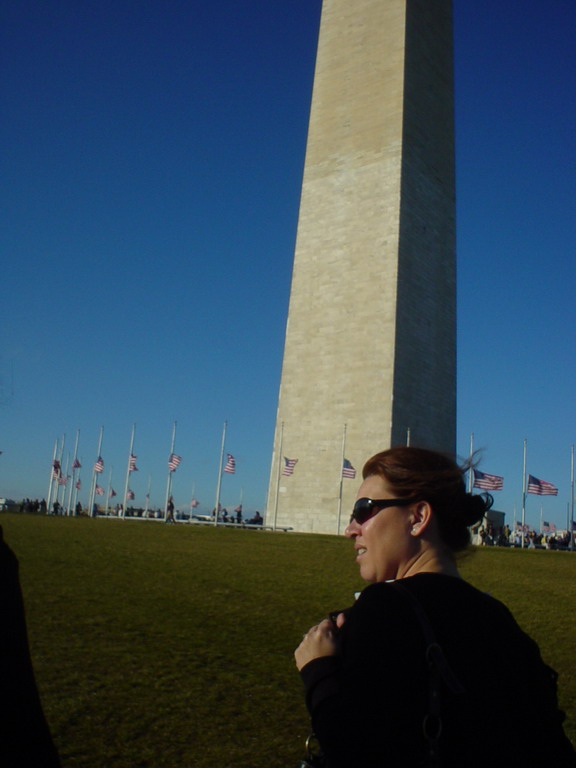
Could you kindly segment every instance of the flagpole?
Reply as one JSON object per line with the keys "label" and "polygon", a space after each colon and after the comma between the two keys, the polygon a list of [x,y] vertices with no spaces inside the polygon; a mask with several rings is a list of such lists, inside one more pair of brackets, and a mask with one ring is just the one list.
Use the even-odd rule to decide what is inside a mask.
{"label": "flagpole", "polygon": [[78,428],[76,435],[73,464],[72,469],[71,483],[68,496],[68,501],[67,514],[69,517],[71,508],[73,491],[73,487],[75,482],[75,478],[79,437],[80,430]]}
{"label": "flagpole", "polygon": [[278,463],[276,490],[274,513],[273,524],[273,530],[276,530],[279,497],[279,493],[281,474],[281,466],[283,450],[283,441],[284,423],[282,420],[281,424],[281,428],[279,448]]}
{"label": "flagpole", "polygon": [[[337,535],[340,535],[342,504],[343,478],[343,470],[345,455],[345,449],[347,429],[347,425],[345,422],[343,428],[342,446],[340,466],[339,492],[338,503],[337,528]],[[409,445],[409,437],[410,431],[408,428],[408,436],[407,445]]]}
{"label": "flagpole", "polygon": [[54,478],[54,464],[56,460],[57,453],[58,447],[58,439],[56,439],[54,447],[52,463],[50,474],[50,478],[48,494],[47,503],[47,514],[50,514],[51,510],[52,490]]}
{"label": "flagpole", "polygon": [[227,427],[227,421],[224,421],[221,449],[218,478],[216,498],[215,509],[214,525],[217,526],[218,522],[218,518],[220,502],[223,460]]}
{"label": "flagpole", "polygon": [[148,488],[146,498],[144,514],[144,518],[147,518],[148,514],[150,497],[151,483],[151,475],[149,475],[148,480]]}
{"label": "flagpole", "polygon": [[192,484],[191,499],[190,506],[189,521],[190,525],[192,523],[193,515],[193,510],[194,508],[192,502],[194,501],[195,497],[195,486],[196,484],[194,480]]}
{"label": "flagpole", "polygon": [[125,517],[126,515],[126,510],[128,490],[130,474],[131,459],[133,451],[136,424],[134,422],[132,429],[130,445],[128,461],[125,484],[123,505],[122,516]]}
{"label": "flagpole", "polygon": [[541,499],[540,512],[540,534],[542,534],[543,520],[543,502]]}
{"label": "flagpole", "polygon": [[411,439],[411,431],[410,427],[407,428],[406,441],[406,446],[409,447],[410,447]]}
{"label": "flagpole", "polygon": [[[94,467],[93,471],[93,475],[91,487],[91,491],[89,499],[89,517],[95,517],[93,508],[94,504],[95,493],[97,473]],[[103,431],[105,429],[101,426],[98,443],[97,460],[101,457],[101,449],[103,438]]]}
{"label": "flagpole", "polygon": [[[62,502],[62,515],[66,514],[65,513],[66,487],[70,462],[70,452],[68,452],[67,458],[66,467],[63,473],[61,473],[61,480],[64,481],[62,485],[63,489]],[[59,487],[58,492],[57,499],[59,494]]]}
{"label": "flagpole", "polygon": [[[169,466],[166,494],[164,513],[165,511],[164,519],[166,523],[168,516],[168,506],[171,493],[172,483],[172,471]],[[176,430],[177,422],[174,420],[172,435],[171,447],[170,454],[170,458],[174,454]]]}
{"label": "flagpole", "polygon": [[468,492],[471,493],[473,492],[473,478],[472,459],[474,451],[474,434],[472,431],[471,435],[470,440],[469,467],[468,484]]}
{"label": "flagpole", "polygon": [[59,477],[56,486],[55,501],[59,503],[60,481],[63,475],[63,467],[62,469],[63,455],[66,435],[64,434],[62,438],[62,442],[61,444],[58,458],[60,470]]}
{"label": "flagpole", "polygon": [[570,537],[570,543],[569,547],[572,552],[574,549],[574,530],[573,532],[574,524],[574,483],[575,471],[574,458],[575,460],[574,451],[574,445],[572,445],[571,450],[571,508],[569,533]]}
{"label": "flagpole", "polygon": [[74,511],[74,516],[76,516],[76,509],[78,494],[78,490],[77,486],[80,481],[80,471],[78,474],[78,479],[74,481],[74,489],[73,494],[72,507]]}
{"label": "flagpole", "polygon": [[62,466],[64,449],[66,437],[66,434],[64,433],[62,438],[62,442],[60,448],[59,454],[60,476],[57,483],[56,488],[55,501],[59,503],[60,480],[63,475],[63,468]]}
{"label": "flagpole", "polygon": [[112,471],[113,467],[110,467],[109,480],[107,494],[105,508],[105,512],[106,516],[108,514],[109,504],[111,489],[112,475]]}
{"label": "flagpole", "polygon": [[523,470],[523,483],[522,506],[522,523],[521,542],[521,546],[524,550],[525,534],[525,523],[526,501],[526,477],[527,455],[527,441],[528,440],[524,439],[524,447]]}

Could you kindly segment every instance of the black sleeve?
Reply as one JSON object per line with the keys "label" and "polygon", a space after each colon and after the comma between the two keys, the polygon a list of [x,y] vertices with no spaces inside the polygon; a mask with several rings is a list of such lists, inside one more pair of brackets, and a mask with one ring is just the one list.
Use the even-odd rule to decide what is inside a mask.
{"label": "black sleeve", "polygon": [[324,657],[310,662],[300,671],[306,690],[306,702],[312,718],[313,729],[332,767],[360,765],[364,768],[392,766],[399,756],[400,743],[402,747],[401,759],[406,760],[406,739],[410,740],[414,758],[418,759],[423,748],[418,736],[414,742],[414,732],[419,734],[427,703],[426,699],[423,638],[409,605],[388,584],[377,584],[366,588],[350,612],[340,634],[341,652],[338,657]]}

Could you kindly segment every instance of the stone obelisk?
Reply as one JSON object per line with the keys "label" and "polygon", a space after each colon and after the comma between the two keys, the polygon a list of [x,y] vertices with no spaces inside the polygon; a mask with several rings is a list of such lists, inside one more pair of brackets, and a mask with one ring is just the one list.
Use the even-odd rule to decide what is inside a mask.
{"label": "stone obelisk", "polygon": [[[294,265],[267,511],[267,523],[302,531],[334,533],[343,532],[357,490],[364,461],[380,449],[407,443],[454,453],[456,436],[456,282],[452,0],[324,0],[322,13]],[[355,480],[342,478],[343,458],[359,471]],[[299,460],[290,476],[282,475],[286,458]]]}

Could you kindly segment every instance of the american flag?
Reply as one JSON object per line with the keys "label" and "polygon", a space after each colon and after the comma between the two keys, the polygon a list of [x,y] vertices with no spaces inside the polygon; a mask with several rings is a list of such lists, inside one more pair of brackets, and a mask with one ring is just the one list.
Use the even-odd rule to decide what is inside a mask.
{"label": "american flag", "polygon": [[542,531],[548,533],[553,533],[557,531],[556,525],[547,521],[543,521],[542,527]]}
{"label": "american flag", "polygon": [[355,469],[349,460],[345,458],[343,464],[342,477],[354,479],[356,476],[356,471]]}
{"label": "american flag", "polygon": [[58,477],[58,484],[61,486],[66,486],[68,481],[68,477],[63,475],[60,475],[59,479]]}
{"label": "american flag", "polygon": [[130,500],[134,500],[135,498],[135,494],[132,490],[128,490],[127,495],[127,499]]}
{"label": "american flag", "polygon": [[483,490],[503,490],[503,477],[487,473],[482,472],[476,469],[473,469],[474,479],[473,487],[482,489]]}
{"label": "american flag", "polygon": [[79,478],[77,482],[76,481],[76,486],[75,486],[77,490],[81,490],[82,486],[81,481]]}
{"label": "american flag", "polygon": [[131,472],[135,471],[139,471],[136,465],[137,456],[132,454],[130,455],[129,464],[129,471]]}
{"label": "american flag", "polygon": [[97,485],[96,484],[95,491],[96,495],[103,496],[104,494],[104,490],[101,486]]}
{"label": "american flag", "polygon": [[61,465],[59,460],[55,459],[54,461],[53,459],[53,479],[58,480],[61,474]]}
{"label": "american flag", "polygon": [[170,456],[168,464],[170,472],[174,472],[178,468],[181,463],[182,459],[181,457],[177,455],[172,453]]}
{"label": "american flag", "polygon": [[112,488],[110,494],[111,498],[115,497],[117,494],[117,492],[113,489]]}
{"label": "american flag", "polygon": [[558,488],[549,482],[543,481],[529,474],[528,479],[528,483],[527,492],[531,494],[540,495],[558,495]]}
{"label": "american flag", "polygon": [[104,470],[104,462],[101,456],[99,456],[94,466],[94,472],[98,473],[102,473]]}
{"label": "american flag", "polygon": [[82,465],[81,465],[80,461],[76,458],[73,463],[73,470],[81,468]]}
{"label": "american flag", "polygon": [[298,462],[298,459],[290,459],[284,456],[285,465],[282,474],[284,476],[290,476],[293,474],[295,466]]}
{"label": "american flag", "polygon": [[230,454],[227,454],[227,462],[225,468],[224,467],[224,472],[232,474],[236,473],[235,472],[236,466],[236,462],[234,457]]}
{"label": "american flag", "polygon": [[191,508],[195,508],[198,507],[200,502],[196,499],[192,499],[191,503],[190,504]]}

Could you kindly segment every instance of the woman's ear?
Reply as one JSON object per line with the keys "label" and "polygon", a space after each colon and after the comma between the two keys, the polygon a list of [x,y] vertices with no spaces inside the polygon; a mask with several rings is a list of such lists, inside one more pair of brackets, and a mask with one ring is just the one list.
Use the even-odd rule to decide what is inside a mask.
{"label": "woman's ear", "polygon": [[422,535],[427,529],[431,522],[433,515],[432,509],[429,503],[425,501],[415,503],[415,505],[411,513],[411,535],[416,536]]}

